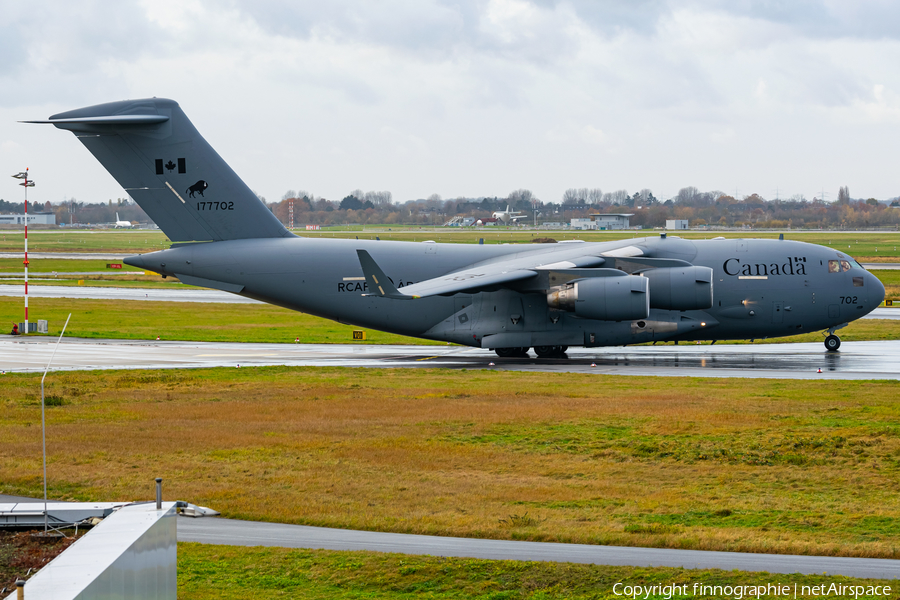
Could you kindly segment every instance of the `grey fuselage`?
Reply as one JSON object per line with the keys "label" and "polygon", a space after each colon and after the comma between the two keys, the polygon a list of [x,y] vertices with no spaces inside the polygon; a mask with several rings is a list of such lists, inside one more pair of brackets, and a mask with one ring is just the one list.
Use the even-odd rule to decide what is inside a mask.
{"label": "grey fuselage", "polygon": [[[180,279],[188,283],[227,290],[245,296],[344,323],[405,335],[481,347],[586,346],[623,345],[656,341],[755,339],[784,336],[835,328],[870,313],[884,299],[884,286],[848,256],[829,248],[796,241],[751,239],[687,240],[671,236],[620,240],[615,242],[524,245],[473,245],[292,237],[193,243],[126,259],[126,263]],[[551,253],[544,262],[587,254],[615,255],[617,249],[640,248],[643,257],[680,260],[713,269],[712,308],[686,311],[652,309],[647,319],[616,321],[588,319],[548,306],[546,280],[510,285],[491,291],[401,300],[363,295],[369,292],[356,250],[367,250],[398,289],[473,265],[539,253]],[[610,259],[607,265],[629,271],[629,259]]]}

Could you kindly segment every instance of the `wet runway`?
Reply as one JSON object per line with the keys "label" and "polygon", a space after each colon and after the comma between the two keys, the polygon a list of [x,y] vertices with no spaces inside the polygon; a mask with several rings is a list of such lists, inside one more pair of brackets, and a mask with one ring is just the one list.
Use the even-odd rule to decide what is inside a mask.
{"label": "wet runway", "polygon": [[[185,286],[184,288],[167,289],[163,288],[129,288],[82,286],[29,285],[29,296],[33,298],[63,298],[148,301],[222,303],[261,304],[257,301],[226,292],[215,290]],[[22,297],[24,293],[24,285],[2,284],[0,288],[0,296],[13,296]]]}
{"label": "wet runway", "polygon": [[[583,349],[571,348],[566,359],[537,359],[532,352],[529,359],[500,358],[490,351],[456,346],[402,346],[303,344],[255,344],[160,341],[93,340],[71,338],[64,339],[53,361],[52,370],[137,369],[237,367],[281,365],[316,367],[333,366],[379,368],[399,368],[494,369],[507,371],[669,376],[855,380],[862,379],[900,379],[900,341],[864,342],[845,342],[838,353],[827,353],[822,343],[782,344],[734,344],[699,345],[687,344]],[[0,335],[0,368],[7,372],[43,372],[56,341],[47,337],[14,337]]]}

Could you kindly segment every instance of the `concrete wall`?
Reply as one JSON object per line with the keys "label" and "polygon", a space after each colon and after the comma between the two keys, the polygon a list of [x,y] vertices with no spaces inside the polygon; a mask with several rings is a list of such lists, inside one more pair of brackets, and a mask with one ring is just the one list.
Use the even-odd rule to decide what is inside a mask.
{"label": "concrete wall", "polygon": [[[175,502],[163,503],[161,510],[156,510],[155,503],[129,505],[115,512],[38,572],[25,585],[25,600],[51,598],[58,600],[102,600],[121,599],[174,600],[177,596],[177,551]],[[15,592],[6,599],[15,599]]]}

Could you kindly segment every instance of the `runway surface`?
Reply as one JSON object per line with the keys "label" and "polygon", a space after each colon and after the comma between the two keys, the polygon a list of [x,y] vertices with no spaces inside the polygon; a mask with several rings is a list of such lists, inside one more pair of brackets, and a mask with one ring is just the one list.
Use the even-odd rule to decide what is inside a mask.
{"label": "runway surface", "polygon": [[[189,287],[172,289],[154,288],[131,288],[75,286],[29,285],[29,298],[71,298],[86,299],[185,302],[255,304],[262,304],[258,301],[216,290]],[[24,285],[2,284],[0,288],[0,296],[13,296],[22,297],[24,293]]]}
{"label": "runway surface", "polygon": [[[506,560],[563,562],[619,566],[735,569],[754,572],[815,574],[820,573],[865,578],[896,579],[900,573],[900,560],[722,552],[518,541],[432,536],[362,531],[216,518],[178,517],[177,538],[179,542],[194,542],[217,545],[256,546],[353,551],[359,550],[407,554]],[[42,503],[41,499],[0,495],[0,502]]]}
{"label": "runway surface", "polygon": [[[137,252],[133,253],[97,253],[75,252],[29,252],[29,258],[39,260],[39,259],[88,260],[105,260],[120,261],[127,256],[137,254]],[[10,259],[8,258],[20,259],[24,259],[24,252],[0,252],[0,259]]]}
{"label": "runway surface", "polygon": [[[821,343],[784,344],[702,345],[691,344],[600,348],[571,348],[566,359],[510,358],[502,359],[487,350],[455,346],[404,346],[313,344],[269,344],[159,341],[95,340],[68,338],[63,340],[50,370],[148,369],[269,366],[329,367],[487,369],[524,372],[580,373],[649,376],[732,377],[801,379],[900,379],[900,342],[845,342],[838,353],[827,353]],[[17,337],[0,335],[0,369],[6,372],[42,372],[50,358],[55,340],[48,337]]]}
{"label": "runway surface", "polygon": [[451,557],[464,557],[499,560],[544,561],[643,567],[674,567],[791,573],[843,575],[854,577],[894,579],[900,574],[900,560],[760,554],[590,545],[445,537],[347,530],[211,518],[178,518],[178,541],[245,546],[266,546],[313,549],[357,550]]}

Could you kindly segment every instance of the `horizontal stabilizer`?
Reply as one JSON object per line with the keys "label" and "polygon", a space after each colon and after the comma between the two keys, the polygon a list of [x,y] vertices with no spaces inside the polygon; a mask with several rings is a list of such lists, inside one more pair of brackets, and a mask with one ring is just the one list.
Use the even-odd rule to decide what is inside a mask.
{"label": "horizontal stabilizer", "polygon": [[77,129],[79,125],[115,125],[119,126],[128,125],[151,125],[163,123],[169,120],[169,117],[164,115],[109,115],[105,116],[74,118],[63,118],[44,120],[21,121],[22,123],[37,124],[53,124],[61,128],[70,129]]}

